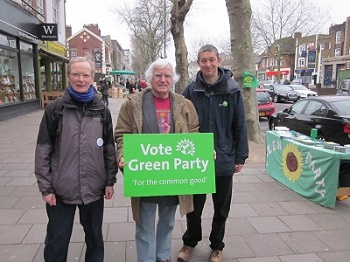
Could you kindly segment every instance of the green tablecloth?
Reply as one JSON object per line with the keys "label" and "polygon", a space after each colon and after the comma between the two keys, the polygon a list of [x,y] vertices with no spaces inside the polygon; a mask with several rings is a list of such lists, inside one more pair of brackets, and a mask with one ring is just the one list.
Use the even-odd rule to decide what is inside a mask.
{"label": "green tablecloth", "polygon": [[306,145],[291,139],[285,138],[281,138],[276,131],[266,131],[266,166],[267,174],[299,194],[323,206],[334,208],[335,206],[337,190],[339,186],[339,177],[340,163],[343,161],[350,161],[350,154],[346,154],[323,148],[311,145]]}

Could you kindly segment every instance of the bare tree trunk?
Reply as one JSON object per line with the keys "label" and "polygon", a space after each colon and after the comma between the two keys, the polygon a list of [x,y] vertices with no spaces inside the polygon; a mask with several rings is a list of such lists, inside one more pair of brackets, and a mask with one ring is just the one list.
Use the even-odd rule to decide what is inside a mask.
{"label": "bare tree trunk", "polygon": [[[231,48],[233,60],[234,79],[241,85],[242,81],[242,76],[244,69],[255,75],[252,40],[251,37],[250,23],[252,12],[249,0],[226,0],[226,5],[229,17],[231,41]],[[244,101],[247,119],[248,133],[248,140],[258,143],[262,143],[261,131],[260,127],[258,114],[256,92],[254,88],[242,88],[243,99]]]}
{"label": "bare tree trunk", "polygon": [[185,41],[184,30],[184,22],[187,14],[192,4],[193,0],[173,0],[173,6],[171,12],[171,32],[173,37],[175,48],[176,72],[180,75],[180,79],[177,83],[175,89],[176,93],[182,93],[188,82],[188,62],[187,57],[188,53],[187,48]]}

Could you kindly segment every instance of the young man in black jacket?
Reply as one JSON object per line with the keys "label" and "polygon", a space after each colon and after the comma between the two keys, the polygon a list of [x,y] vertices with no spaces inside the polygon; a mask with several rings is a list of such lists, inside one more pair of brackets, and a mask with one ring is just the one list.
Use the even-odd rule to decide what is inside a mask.
{"label": "young man in black jacket", "polygon": [[[214,209],[214,213],[211,232],[209,238],[212,251],[209,260],[211,262],[219,262],[223,261],[223,255],[222,251],[225,246],[223,241],[225,230],[225,226],[229,213],[232,193],[233,175],[236,172],[240,172],[248,155],[248,142],[246,122],[244,106],[241,91],[239,85],[232,78],[232,72],[219,66],[221,62],[217,48],[211,45],[205,45],[198,51],[198,58],[197,62],[200,68],[195,81],[186,88],[183,95],[192,101],[197,111],[199,118],[200,132],[210,132],[214,133],[214,145],[216,153],[215,170],[216,193],[212,194]],[[202,238],[201,217],[206,200],[206,194],[194,195],[194,211],[186,215],[187,221],[187,229],[182,238],[184,244],[178,255],[178,261],[185,262],[189,260],[195,247]]]}

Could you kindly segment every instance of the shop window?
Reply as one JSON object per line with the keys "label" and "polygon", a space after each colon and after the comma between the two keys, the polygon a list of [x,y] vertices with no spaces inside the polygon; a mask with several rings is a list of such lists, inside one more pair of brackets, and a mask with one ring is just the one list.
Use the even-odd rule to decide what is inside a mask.
{"label": "shop window", "polygon": [[34,61],[33,56],[25,55],[26,54],[21,54],[22,75],[23,93],[24,100],[33,99],[37,98],[36,97],[35,91],[34,66]]}
{"label": "shop window", "polygon": [[45,66],[41,66],[40,68],[41,82],[41,87],[42,91],[47,91],[47,86],[45,74]]}
{"label": "shop window", "polygon": [[20,41],[20,50],[24,52],[32,53],[33,52],[33,48],[32,44],[30,44]]}
{"label": "shop window", "polygon": [[15,51],[3,50],[5,49],[0,49],[0,105],[17,102],[20,100],[19,79],[18,63],[17,54]]}
{"label": "shop window", "polygon": [[52,75],[51,76],[52,86],[52,90],[55,91],[64,90],[63,85],[62,78],[62,64],[58,63],[51,63],[51,71]]}
{"label": "shop window", "polygon": [[0,35],[0,45],[6,46],[14,48],[16,48],[16,42],[15,38],[12,38],[12,37],[1,34]]}

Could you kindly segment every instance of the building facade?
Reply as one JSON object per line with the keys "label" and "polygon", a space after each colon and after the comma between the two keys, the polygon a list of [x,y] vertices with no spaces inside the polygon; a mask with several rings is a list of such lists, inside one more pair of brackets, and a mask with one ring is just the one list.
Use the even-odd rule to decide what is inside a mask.
{"label": "building facade", "polygon": [[[39,109],[42,89],[46,87],[50,84],[51,75],[49,69],[46,77],[46,71],[45,67],[51,67],[52,63],[56,61],[63,65],[66,61],[65,54],[65,34],[64,29],[65,27],[64,0],[51,0],[47,1],[39,0],[0,0],[0,99],[0,121],[8,119]],[[63,78],[61,74],[57,81],[64,82]],[[59,69],[64,73],[64,68]],[[47,33],[44,29],[48,29]],[[48,39],[44,41],[41,39]]]}
{"label": "building facade", "polygon": [[264,52],[259,56],[260,58],[257,64],[257,78],[260,80],[270,80],[277,81],[278,79],[282,82],[288,79],[288,81],[294,77],[294,39],[290,37],[288,38],[282,39],[270,46],[266,52]]}
{"label": "building facade", "polygon": [[[285,53],[280,65],[280,75],[282,80],[285,79],[291,80],[296,79],[302,83],[308,85],[314,85],[318,84],[324,87],[333,87],[337,85],[336,81],[339,71],[350,68],[350,17],[348,17],[344,23],[337,25],[332,25],[329,29],[329,34],[320,34],[305,36],[298,32],[294,34],[293,39],[294,50],[289,50]],[[276,65],[277,62],[274,57],[273,53],[276,53],[271,45],[269,52],[261,53],[257,68],[257,77],[262,80],[275,80],[274,76],[277,74]]]}
{"label": "building facade", "polygon": [[320,46],[321,68],[321,73],[322,77],[320,83],[324,86],[333,86],[337,84],[336,82],[339,70],[350,69],[350,17],[348,17],[344,23],[338,25],[334,25],[329,28],[329,39],[328,43],[324,46]]}
{"label": "building facade", "polygon": [[[99,82],[100,79],[104,78],[113,67],[112,62],[113,52],[112,45],[112,41],[110,36],[101,36],[101,30],[97,24],[86,24],[79,31],[72,35],[67,35],[67,45],[69,52],[69,57],[73,58],[77,56],[81,56],[86,57],[92,60],[95,64],[96,70],[94,82]],[[68,26],[67,32],[71,31]]]}

